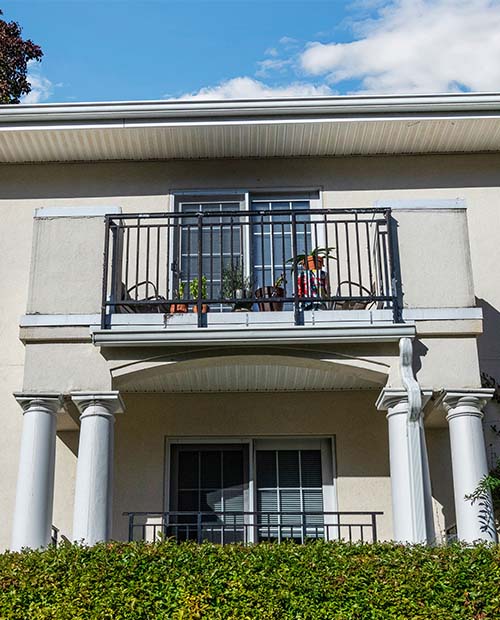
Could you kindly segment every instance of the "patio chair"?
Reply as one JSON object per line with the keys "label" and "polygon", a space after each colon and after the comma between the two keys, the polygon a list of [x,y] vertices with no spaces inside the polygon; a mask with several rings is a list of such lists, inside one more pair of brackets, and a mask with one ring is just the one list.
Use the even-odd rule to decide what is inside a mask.
{"label": "patio chair", "polygon": [[[355,282],[349,281],[343,281],[338,284],[336,291],[335,296],[340,296],[347,297],[351,294],[353,297],[366,295],[370,296],[375,295],[373,285],[371,290]],[[343,301],[333,301],[333,310],[360,310],[372,308],[377,302],[369,299],[363,300],[352,300],[348,299]],[[361,291],[362,295],[359,294]]]}
{"label": "patio chair", "polygon": [[[170,306],[165,297],[159,295],[156,287],[152,281],[145,280],[125,290],[125,285],[121,282],[122,290],[124,293],[121,297],[118,309],[118,313],[157,313],[166,314],[170,312]],[[142,298],[138,297],[132,297],[131,293],[138,290],[141,286],[145,286],[148,293],[150,288],[153,293]],[[128,301],[152,302],[150,303],[142,303],[139,305],[131,304],[127,304]]]}

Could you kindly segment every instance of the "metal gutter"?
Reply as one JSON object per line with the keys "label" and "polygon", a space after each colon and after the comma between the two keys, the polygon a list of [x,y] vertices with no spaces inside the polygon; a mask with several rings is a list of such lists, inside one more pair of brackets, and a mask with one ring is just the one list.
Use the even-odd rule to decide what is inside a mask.
{"label": "metal gutter", "polygon": [[246,345],[250,343],[269,344],[330,344],[342,342],[397,342],[404,337],[413,337],[415,333],[415,326],[410,324],[395,324],[365,327],[331,327],[325,328],[316,326],[304,327],[249,329],[244,330],[227,328],[207,328],[196,330],[148,330],[144,329],[132,330],[96,330],[92,332],[92,341],[95,346],[179,346],[195,344],[199,346],[226,345]]}
{"label": "metal gutter", "polygon": [[308,119],[312,121],[374,117],[432,117],[438,115],[447,117],[500,116],[500,93],[455,93],[451,94],[421,95],[351,96],[296,98],[283,98],[201,101],[141,101],[35,104],[0,105],[0,129],[17,128],[28,126],[79,123],[84,126],[93,123],[114,126],[132,126],[150,121],[162,124],[166,122],[178,123],[183,122],[196,124],[205,121],[249,121],[304,120]]}

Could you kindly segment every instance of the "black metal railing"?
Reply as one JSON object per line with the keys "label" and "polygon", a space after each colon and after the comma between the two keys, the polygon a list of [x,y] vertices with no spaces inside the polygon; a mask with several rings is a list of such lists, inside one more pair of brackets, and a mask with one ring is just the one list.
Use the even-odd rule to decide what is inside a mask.
{"label": "black metal railing", "polygon": [[51,527],[51,538],[50,545],[56,547],[58,546],[59,542],[59,529],[53,525]]}
{"label": "black metal railing", "polygon": [[289,540],[302,543],[308,540],[321,539],[329,541],[342,540],[353,542],[377,542],[377,517],[383,512],[211,512],[194,512],[170,511],[168,512],[125,512],[124,516],[128,517],[128,541],[138,540],[153,541],[170,538],[179,541],[193,540],[199,542],[207,541],[219,544],[236,543],[246,544],[262,542],[278,542]]}
{"label": "black metal railing", "polygon": [[198,313],[198,326],[204,327],[206,311],[269,311],[294,310],[296,324],[302,324],[304,309],[349,310],[371,308],[392,308],[395,323],[401,321],[396,247],[390,209],[310,209],[243,211],[216,211],[106,215],[102,316],[102,328],[109,327],[111,315],[117,313],[152,313],[172,314],[192,311]]}

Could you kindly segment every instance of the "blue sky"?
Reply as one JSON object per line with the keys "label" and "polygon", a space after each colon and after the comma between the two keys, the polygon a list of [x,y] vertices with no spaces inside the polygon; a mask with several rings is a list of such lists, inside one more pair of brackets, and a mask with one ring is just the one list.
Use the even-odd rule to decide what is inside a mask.
{"label": "blue sky", "polygon": [[213,98],[360,93],[479,91],[500,89],[500,0],[262,0],[261,0],[5,0],[0,3],[5,19],[18,21],[23,28],[23,34],[42,46],[44,61],[29,68],[34,90],[27,100],[33,102],[97,101],[175,98]]}

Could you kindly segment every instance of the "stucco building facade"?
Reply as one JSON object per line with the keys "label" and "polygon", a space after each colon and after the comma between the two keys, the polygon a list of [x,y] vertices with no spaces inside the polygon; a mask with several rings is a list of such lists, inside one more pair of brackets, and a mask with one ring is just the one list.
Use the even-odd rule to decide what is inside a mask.
{"label": "stucco building facade", "polygon": [[[3,240],[1,338],[2,478],[0,500],[4,516],[0,546],[17,548],[49,544],[53,525],[67,539],[87,541],[165,536],[243,542],[314,537],[439,543],[455,532],[461,540],[496,539],[493,516],[481,517],[482,506],[465,499],[496,460],[498,412],[494,382],[500,380],[500,290],[495,275],[500,256],[497,233],[500,228],[500,97],[488,94],[439,97],[329,98],[240,102],[101,104],[5,106],[0,110],[0,223]],[[307,265],[307,257],[323,249],[323,264]]]}

